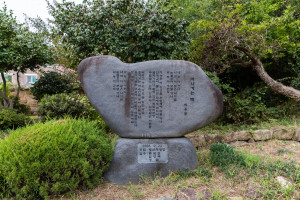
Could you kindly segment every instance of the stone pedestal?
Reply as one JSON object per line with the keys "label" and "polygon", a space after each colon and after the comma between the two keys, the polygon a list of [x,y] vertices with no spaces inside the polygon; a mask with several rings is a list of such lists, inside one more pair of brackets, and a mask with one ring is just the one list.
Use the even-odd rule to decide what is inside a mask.
{"label": "stone pedestal", "polygon": [[104,175],[105,179],[110,182],[121,185],[131,183],[136,185],[139,181],[141,176],[152,177],[157,174],[163,177],[167,176],[171,171],[184,170],[193,170],[197,168],[198,161],[196,151],[189,139],[185,138],[175,138],[153,139],[128,139],[122,138],[117,140],[112,163],[110,169]]}

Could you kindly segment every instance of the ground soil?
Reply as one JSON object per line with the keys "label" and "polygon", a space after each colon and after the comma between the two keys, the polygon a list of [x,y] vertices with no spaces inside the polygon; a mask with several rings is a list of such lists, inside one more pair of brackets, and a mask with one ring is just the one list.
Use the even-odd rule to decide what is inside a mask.
{"label": "ground soil", "polygon": [[[249,188],[255,186],[258,178],[251,177],[245,180],[241,180],[233,178],[226,178],[225,172],[219,172],[217,168],[211,167],[210,169],[213,175],[211,179],[207,180],[202,177],[195,178],[194,177],[168,184],[166,184],[163,178],[159,178],[153,181],[149,181],[143,184],[135,185],[118,186],[108,183],[101,184],[96,188],[90,191],[79,191],[70,198],[61,198],[66,200],[77,199],[88,200],[86,199],[95,200],[115,200],[122,199],[120,200],[131,199],[133,200],[138,199],[149,200],[170,197],[174,197],[178,191],[183,188],[190,188],[198,192],[205,190],[209,191],[220,199],[228,199],[232,200],[235,199],[256,199],[254,198],[249,198]],[[300,165],[300,142],[271,140],[273,141],[251,143],[235,147],[238,151],[250,153],[256,155],[260,155],[263,159],[267,159],[275,161],[278,159],[287,162],[294,162],[298,165]],[[297,188],[292,195],[292,199],[296,199],[300,200],[300,193]],[[206,154],[209,150],[205,148],[199,151],[200,154]],[[199,165],[203,164],[204,160],[199,160]],[[257,199],[263,199],[265,198],[257,196]],[[283,197],[279,199],[285,199]]]}

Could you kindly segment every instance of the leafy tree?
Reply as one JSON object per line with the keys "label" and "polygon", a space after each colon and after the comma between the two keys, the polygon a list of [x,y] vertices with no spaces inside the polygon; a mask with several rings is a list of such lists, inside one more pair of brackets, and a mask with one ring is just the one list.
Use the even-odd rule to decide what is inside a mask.
{"label": "leafy tree", "polygon": [[54,27],[53,34],[62,38],[57,44],[63,45],[67,53],[68,62],[68,66],[72,67],[76,67],[81,60],[89,56],[105,54],[113,55],[126,62],[136,62],[155,59],[182,58],[187,54],[188,38],[188,34],[185,28],[188,24],[183,20],[178,20],[171,16],[171,9],[165,10],[161,9],[163,5],[151,1],[147,2],[140,0],[112,0],[108,1],[100,0],[86,0],[81,4],[77,4],[63,0],[62,4],[55,1],[53,5],[48,2],[50,14],[54,17]]}
{"label": "leafy tree", "polygon": [[200,1],[197,0],[191,3],[193,1],[187,1],[186,8],[192,9],[191,5],[194,5],[194,12],[199,11],[198,15],[200,19],[190,18],[185,12],[179,13],[182,17],[190,19],[193,22],[189,28],[194,38],[190,60],[209,70],[221,74],[232,69],[237,67],[250,68],[255,71],[261,80],[263,81],[274,91],[294,99],[300,102],[300,91],[292,87],[285,86],[280,82],[273,79],[266,71],[264,67],[278,79],[287,80],[291,80],[288,84],[295,87],[300,79],[299,70],[300,37],[299,2],[292,0],[264,0],[256,1],[236,0],[232,1],[222,0],[216,0],[210,1],[206,0]]}
{"label": "leafy tree", "polygon": [[[40,34],[32,32],[28,28],[21,24],[17,23],[15,17],[13,17],[12,11],[7,10],[5,5],[0,11],[0,71],[3,83],[3,91],[0,91],[0,94],[4,101],[3,106],[12,108],[14,100],[18,98],[20,89],[19,74],[20,72],[23,73],[28,69],[33,70],[37,69],[41,65],[51,62],[51,51],[48,46],[47,40]],[[5,71],[6,72],[10,70],[13,70],[17,72],[17,81],[18,85],[17,94],[13,98],[9,98],[6,88],[6,81],[4,75]]]}

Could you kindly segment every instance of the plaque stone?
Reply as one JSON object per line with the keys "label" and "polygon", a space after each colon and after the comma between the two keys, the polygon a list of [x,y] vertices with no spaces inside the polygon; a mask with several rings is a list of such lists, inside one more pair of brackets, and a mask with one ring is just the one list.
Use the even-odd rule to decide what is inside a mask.
{"label": "plaque stone", "polygon": [[220,91],[205,74],[200,67],[191,62],[175,60],[162,60],[150,61],[132,64],[127,64],[112,56],[89,57],[82,61],[78,68],[79,77],[85,92],[91,103],[100,114],[103,119],[112,130],[122,138],[117,140],[110,169],[104,175],[107,180],[113,183],[119,184],[138,183],[141,175],[152,177],[156,174],[167,176],[170,171],[181,170],[194,170],[197,166],[197,157],[195,149],[190,141],[182,136],[206,125],[215,120],[222,112],[223,106],[222,95]]}
{"label": "plaque stone", "polygon": [[113,159],[109,171],[104,174],[105,179],[116,184],[127,184],[130,182],[133,184],[137,184],[141,178],[141,176],[152,177],[156,174],[163,176],[167,176],[171,171],[184,170],[192,170],[196,168],[198,163],[196,151],[189,139],[185,138],[173,138],[151,139],[130,139],[122,138],[117,140]]}
{"label": "plaque stone", "polygon": [[161,60],[144,62],[131,64],[127,64],[112,56],[99,56],[85,59],[80,63],[78,71],[80,79],[86,94],[103,119],[112,130],[121,137],[130,138],[150,138],[173,137],[181,137],[190,132],[198,129],[208,124],[216,119],[221,113],[223,108],[222,95],[220,91],[197,65],[187,61],[171,60]]}

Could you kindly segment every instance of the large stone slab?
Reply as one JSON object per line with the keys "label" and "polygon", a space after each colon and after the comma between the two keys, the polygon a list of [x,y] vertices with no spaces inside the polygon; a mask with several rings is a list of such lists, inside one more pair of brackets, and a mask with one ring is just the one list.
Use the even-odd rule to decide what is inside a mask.
{"label": "large stone slab", "polygon": [[120,185],[129,183],[136,184],[139,182],[141,176],[152,177],[159,175],[163,177],[168,175],[170,171],[185,170],[193,170],[197,168],[198,162],[196,151],[191,142],[186,138],[176,138],[154,139],[127,139],[121,138],[116,141],[114,154],[112,163],[108,171],[104,174],[104,178],[110,182]]}
{"label": "large stone slab", "polygon": [[144,62],[132,64],[127,64],[112,56],[100,56],[87,58],[80,63],[78,70],[80,80],[83,86],[84,90],[91,102],[111,129],[121,137],[134,138],[180,137],[190,132],[198,129],[208,124],[216,119],[221,113],[223,108],[222,95],[220,91],[197,65],[187,61],[169,60],[161,60]]}

